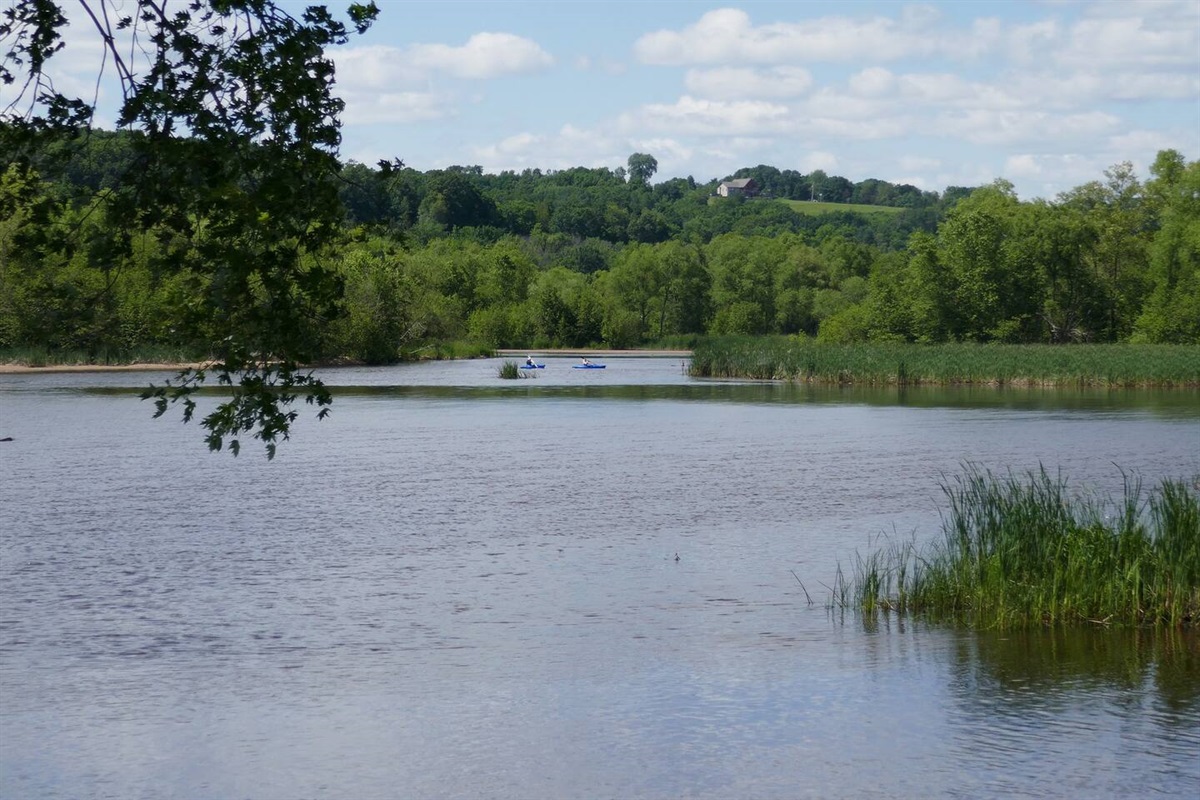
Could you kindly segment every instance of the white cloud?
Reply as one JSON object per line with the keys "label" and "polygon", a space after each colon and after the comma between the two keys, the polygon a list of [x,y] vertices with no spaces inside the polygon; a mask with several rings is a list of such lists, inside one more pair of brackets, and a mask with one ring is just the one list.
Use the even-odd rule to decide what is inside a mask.
{"label": "white cloud", "polygon": [[1074,114],[1056,114],[1033,110],[1013,111],[999,111],[977,109],[961,112],[946,112],[932,122],[931,130],[939,135],[961,138],[976,144],[1009,146],[1032,142],[1042,142],[1049,146],[1058,143],[1073,142],[1077,145],[1095,141],[1120,127],[1121,120],[1113,115],[1097,111]]}
{"label": "white cloud", "polygon": [[1056,20],[1041,20],[1030,24],[1013,26],[1006,34],[999,25],[991,29],[996,35],[996,41],[1005,40],[1005,48],[1009,57],[1018,62],[1038,63],[1045,60],[1048,54],[1052,54],[1062,36],[1060,25]]}
{"label": "white cloud", "polygon": [[[401,123],[436,120],[455,116],[454,107],[461,100],[454,91],[433,87],[433,81],[439,77],[480,80],[533,72],[550,66],[554,60],[534,42],[511,34],[481,33],[473,36],[461,47],[436,44],[421,44],[406,48],[374,46],[341,49],[333,53],[338,75],[337,92],[347,102],[343,120],[348,124]],[[480,102],[476,95],[470,102]]]}
{"label": "white cloud", "polygon": [[892,116],[865,117],[860,119],[850,119],[821,116],[802,117],[797,126],[797,132],[820,140],[851,141],[881,140],[906,136],[919,132],[927,123],[918,118],[900,115]]}
{"label": "white cloud", "polygon": [[808,70],[798,67],[782,66],[763,70],[744,68],[722,68],[706,70],[688,70],[684,82],[688,91],[697,96],[722,100],[756,98],[787,98],[804,94],[814,83]]}
{"label": "white cloud", "polygon": [[1168,132],[1141,129],[1125,132],[1111,136],[1108,140],[1108,149],[1115,153],[1140,154],[1153,154],[1165,149],[1179,149],[1187,147]]}
{"label": "white cloud", "polygon": [[916,55],[929,55],[946,49],[947,41],[928,29],[938,16],[915,12],[899,21],[879,16],[864,18],[826,17],[798,22],[781,22],[755,26],[746,11],[724,8],[705,13],[697,22],[678,31],[662,30],[642,36],[634,45],[635,56],[646,64],[677,65],[712,63],[793,63],[799,61],[849,61],[867,57],[881,61]]}
{"label": "white cloud", "polygon": [[828,173],[835,173],[839,166],[839,159],[834,153],[822,151],[810,151],[803,154],[798,162],[798,171],[806,173],[818,170],[822,170]]}
{"label": "white cloud", "polygon": [[1192,12],[1190,25],[1185,16],[1175,24],[1164,25],[1162,21],[1149,14],[1138,4],[1121,4],[1129,12],[1124,16],[1081,20],[1072,27],[1063,41],[1049,51],[1056,62],[1075,66],[1188,67],[1193,64],[1200,49],[1200,13]]}
{"label": "white cloud", "polygon": [[685,162],[693,157],[695,149],[669,137],[660,137],[645,139],[631,139],[629,144],[633,145],[631,152],[637,152],[653,154],[660,163],[680,163]]}
{"label": "white cloud", "polygon": [[567,169],[580,166],[614,168],[625,164],[629,154],[638,150],[625,137],[615,136],[602,130],[588,130],[566,123],[556,133],[544,134],[524,132],[509,136],[495,143],[470,148],[473,161],[489,172],[530,169]]}
{"label": "white cloud", "polygon": [[339,49],[334,55],[338,84],[358,90],[372,90],[395,86],[399,84],[413,84],[427,80],[428,72],[418,68],[406,57],[403,50],[387,45]]}
{"label": "white cloud", "polygon": [[436,75],[473,80],[481,80],[534,72],[548,68],[554,63],[554,59],[533,41],[507,33],[482,33],[471,36],[465,45],[457,47],[441,44],[419,44],[406,48],[374,46],[341,49],[334,54],[340,82],[355,88],[382,88],[425,81]]}
{"label": "white cloud", "polygon": [[851,76],[849,80],[849,86],[851,93],[866,97],[879,97],[887,95],[895,90],[896,82],[895,74],[886,69],[875,66],[861,71]]}
{"label": "white cloud", "polygon": [[636,111],[622,115],[619,121],[620,129],[633,131],[646,129],[682,132],[698,135],[718,135],[722,136],[763,133],[769,130],[777,132],[791,128],[793,124],[788,106],[762,101],[736,101],[732,102],[707,100],[685,95],[673,104],[645,104]]}
{"label": "white cloud", "polygon": [[345,124],[409,123],[436,120],[454,116],[454,109],[447,95],[419,92],[393,92],[365,93],[360,92],[342,95],[347,105],[342,117]]}
{"label": "white cloud", "polygon": [[1043,164],[1039,158],[1031,154],[1021,154],[1008,157],[1005,162],[1004,173],[1011,178],[1020,178],[1041,177],[1044,171]]}
{"label": "white cloud", "polygon": [[458,47],[441,44],[420,44],[409,48],[406,55],[416,67],[445,73],[456,77],[474,79],[487,79],[504,75],[528,73],[547,68],[554,63],[554,59],[532,40],[506,33],[479,33],[470,37],[465,45]]}

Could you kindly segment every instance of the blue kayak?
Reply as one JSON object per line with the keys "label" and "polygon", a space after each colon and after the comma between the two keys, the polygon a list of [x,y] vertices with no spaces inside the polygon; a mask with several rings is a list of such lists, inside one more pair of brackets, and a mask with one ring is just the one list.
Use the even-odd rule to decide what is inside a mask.
{"label": "blue kayak", "polygon": [[594,364],[577,364],[572,366],[575,369],[602,369],[606,368],[606,365]]}
{"label": "blue kayak", "polygon": [[536,364],[532,365],[528,364],[520,365],[520,369],[544,369],[546,364]]}

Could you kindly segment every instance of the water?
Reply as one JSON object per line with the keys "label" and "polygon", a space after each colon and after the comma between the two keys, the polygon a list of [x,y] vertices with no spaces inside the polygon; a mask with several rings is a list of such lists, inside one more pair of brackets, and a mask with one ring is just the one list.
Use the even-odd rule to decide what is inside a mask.
{"label": "water", "polygon": [[886,536],[935,536],[942,479],[968,460],[997,469],[1061,468],[1081,493],[1119,490],[1123,468],[1147,479],[1200,475],[1200,396],[1187,392],[871,391],[692,381],[672,359],[610,359],[606,371],[571,370],[553,358],[534,380],[500,381],[495,360],[328,372],[337,396],[331,420],[302,420],[273,463],[247,443],[239,459],[204,452],[198,428],[158,419],[129,391],[162,374],[0,376],[0,468],[0,798],[404,798],[1195,797],[1200,787],[1200,651],[1194,635],[1096,632],[996,635],[896,622],[872,625],[824,608],[835,570]]}

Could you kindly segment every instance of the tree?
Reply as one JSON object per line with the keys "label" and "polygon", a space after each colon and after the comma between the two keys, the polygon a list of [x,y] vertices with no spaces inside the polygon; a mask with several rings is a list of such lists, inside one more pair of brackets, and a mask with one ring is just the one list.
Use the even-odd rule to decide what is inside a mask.
{"label": "tree", "polygon": [[629,180],[633,183],[643,185],[647,184],[652,177],[657,172],[658,166],[657,160],[649,154],[635,153],[629,156],[627,163]]}
{"label": "tree", "polygon": [[1059,195],[1060,204],[1066,209],[1076,212],[1088,235],[1086,246],[1081,248],[1080,260],[1088,269],[1103,294],[1104,317],[1095,321],[1094,329],[1098,339],[1111,342],[1128,338],[1145,299],[1148,250],[1153,231],[1150,216],[1152,203],[1146,201],[1143,188],[1128,161],[1105,170],[1106,181],[1093,181]]}
{"label": "tree", "polygon": [[1176,151],[1161,151],[1151,169],[1155,177],[1146,186],[1159,208],[1161,228],[1155,233],[1150,250],[1150,279],[1153,287],[1137,322],[1133,338],[1141,341],[1200,344],[1200,161],[1185,162]]}
{"label": "tree", "polygon": [[[339,231],[338,173],[339,116],[344,103],[333,95],[334,67],[324,50],[366,30],[379,12],[373,3],[349,5],[349,26],[320,6],[308,7],[298,19],[279,8],[274,0],[199,0],[172,8],[155,1],[81,0],[82,10],[103,45],[99,74],[110,68],[122,94],[116,124],[131,135],[131,164],[95,202],[103,205],[110,243],[104,269],[117,271],[132,258],[132,243],[141,231],[159,230],[163,263],[192,271],[200,278],[193,308],[210,332],[213,363],[145,391],[159,415],[178,402],[186,423],[197,409],[192,395],[210,379],[233,392],[201,421],[209,448],[238,451],[243,433],[263,441],[269,458],[298,414],[292,406],[299,395],[325,415],[332,398],[322,382],[300,366],[313,358],[322,325],[338,315],[343,286],[335,270],[324,262],[325,249]],[[29,165],[45,154],[48,143],[61,143],[63,158],[90,132],[96,109],[86,100],[59,93],[50,70],[51,59],[65,46],[61,33],[68,21],[61,0],[19,0],[0,14],[0,78],[10,98],[0,112],[0,150],[8,164]]]}
{"label": "tree", "polygon": [[451,169],[431,174],[428,184],[428,191],[421,205],[421,217],[426,218],[447,229],[454,229],[459,227],[488,225],[494,221],[496,214],[495,204],[481,193],[470,177],[460,170]]}

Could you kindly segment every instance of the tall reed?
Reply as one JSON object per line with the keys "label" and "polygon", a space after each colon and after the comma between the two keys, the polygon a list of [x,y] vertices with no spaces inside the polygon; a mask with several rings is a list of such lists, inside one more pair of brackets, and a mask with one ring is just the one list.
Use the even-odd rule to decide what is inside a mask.
{"label": "tall reed", "polygon": [[913,542],[897,543],[858,559],[849,595],[864,612],[897,611],[959,618],[985,628],[1086,623],[1178,626],[1200,621],[1200,492],[1182,481],[1166,480],[1148,493],[1139,479],[1126,474],[1123,496],[1116,501],[1070,494],[1065,478],[1044,471],[1002,476],[970,466],[963,473],[942,484],[950,507],[943,519],[943,537],[920,549]]}
{"label": "tall reed", "polygon": [[697,377],[766,379],[819,383],[879,385],[966,384],[1079,387],[1136,387],[1141,386],[1200,387],[1200,347],[1179,345],[1044,345],[868,343],[831,344],[804,337],[709,337],[695,343],[689,373]]}

